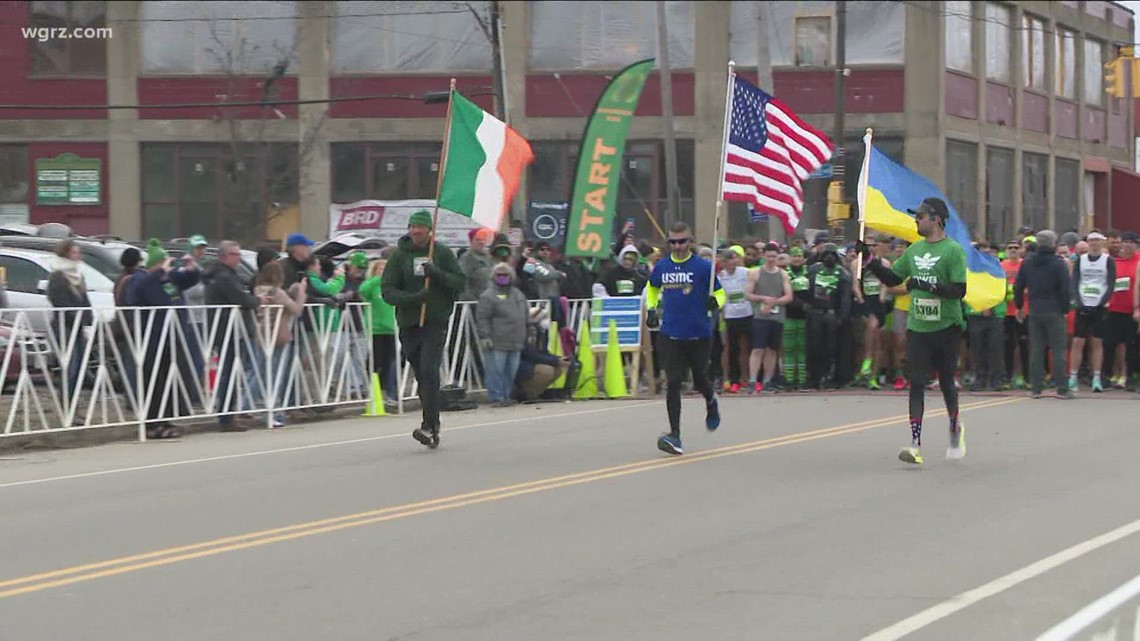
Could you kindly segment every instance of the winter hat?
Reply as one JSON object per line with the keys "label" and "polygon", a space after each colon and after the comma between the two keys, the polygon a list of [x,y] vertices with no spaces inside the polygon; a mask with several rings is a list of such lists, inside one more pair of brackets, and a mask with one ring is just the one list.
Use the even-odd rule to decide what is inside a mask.
{"label": "winter hat", "polygon": [[362,251],[354,251],[349,257],[348,263],[352,266],[361,269],[366,269],[369,261],[366,254]]}
{"label": "winter hat", "polygon": [[121,254],[119,262],[124,269],[132,269],[138,266],[141,261],[141,252],[136,247],[129,247]]}
{"label": "winter hat", "polygon": [[788,255],[792,257],[803,257],[804,253],[803,249],[799,247],[793,247],[789,250]]}
{"label": "winter hat", "polygon": [[150,269],[160,264],[167,259],[167,252],[162,248],[158,239],[153,238],[148,241],[146,252],[146,268]]}
{"label": "winter hat", "polygon": [[492,270],[492,276],[502,274],[513,275],[513,270],[508,264],[504,263],[497,263]]}
{"label": "winter hat", "polygon": [[208,242],[204,236],[199,234],[197,234],[190,237],[187,244],[188,248],[191,249],[198,247],[208,246]]}
{"label": "winter hat", "polygon": [[1066,245],[1071,248],[1075,246],[1080,240],[1080,236],[1075,232],[1070,231],[1065,233],[1060,236],[1060,242]]}
{"label": "winter hat", "polygon": [[424,226],[430,229],[432,228],[432,215],[426,210],[420,210],[415,212],[408,218],[408,227],[416,225]]}
{"label": "winter hat", "polygon": [[619,257],[623,256],[627,254],[632,253],[636,255],[640,258],[640,252],[636,246],[630,244],[623,247],[619,255]]}

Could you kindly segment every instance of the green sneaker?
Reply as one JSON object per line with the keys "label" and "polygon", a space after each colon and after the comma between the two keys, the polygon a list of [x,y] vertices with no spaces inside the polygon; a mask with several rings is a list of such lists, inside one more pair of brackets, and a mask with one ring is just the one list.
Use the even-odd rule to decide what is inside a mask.
{"label": "green sneaker", "polygon": [[868,382],[867,386],[869,390],[874,391],[878,391],[882,389],[877,377],[871,377]]}
{"label": "green sneaker", "polygon": [[1067,386],[1069,390],[1074,392],[1078,391],[1078,379],[1076,375],[1070,375]]}
{"label": "green sneaker", "polygon": [[919,447],[915,446],[901,448],[902,449],[899,454],[899,459],[904,462],[915,465],[920,465],[924,463],[924,460],[920,452]]}
{"label": "green sneaker", "polygon": [[1022,375],[1018,375],[1013,377],[1012,385],[1013,389],[1017,390],[1021,390],[1026,389],[1026,381]]}

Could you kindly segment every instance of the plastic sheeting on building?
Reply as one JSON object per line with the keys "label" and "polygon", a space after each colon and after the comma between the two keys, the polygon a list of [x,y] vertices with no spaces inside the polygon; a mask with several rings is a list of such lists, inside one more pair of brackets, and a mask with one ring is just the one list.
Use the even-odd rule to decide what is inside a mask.
{"label": "plastic sheeting on building", "polygon": [[141,72],[149,74],[163,73],[188,74],[230,73],[242,75],[267,73],[283,59],[294,60],[297,7],[294,1],[271,2],[218,0],[213,2],[183,2],[163,1],[142,3],[140,10],[141,40]]}
{"label": "plastic sheeting on building", "polygon": [[[847,44],[846,59],[848,64],[902,64],[904,60],[904,44],[906,3],[897,2],[849,1],[847,5]],[[795,64],[794,49],[795,18],[799,16],[810,17],[833,15],[834,1],[803,1],[799,2],[767,2],[767,38],[772,66],[791,66]],[[738,66],[755,68],[759,55],[760,38],[757,32],[759,2],[740,2],[731,4],[730,55]]]}
{"label": "plastic sheeting on building", "polygon": [[[605,2],[573,2],[548,0],[530,3],[530,49],[528,57],[529,69],[538,70],[620,69],[635,61],[658,56],[656,3],[624,0]],[[692,2],[667,2],[666,9],[669,32],[669,58],[674,69],[692,68],[694,58],[694,11]]]}
{"label": "plastic sheeting on building", "polygon": [[[394,2],[338,1],[336,5],[337,14],[333,28],[332,71],[336,73],[492,71],[492,47],[478,20],[489,23],[489,7],[487,2],[439,2],[405,1]],[[468,4],[480,15],[479,19],[468,9]]]}

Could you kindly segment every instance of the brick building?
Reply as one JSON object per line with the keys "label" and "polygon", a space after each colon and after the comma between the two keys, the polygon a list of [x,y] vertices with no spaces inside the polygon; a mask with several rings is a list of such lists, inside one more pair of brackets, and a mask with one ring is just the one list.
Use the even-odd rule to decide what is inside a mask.
{"label": "brick building", "polygon": [[[465,2],[3,2],[0,10],[0,106],[0,221],[67,222],[79,231],[127,236],[237,235],[250,216],[270,215],[269,238],[296,228],[318,237],[325,235],[329,202],[433,197],[445,107],[407,98],[447,88],[447,78],[489,110],[493,48]],[[1134,191],[1132,111],[1104,95],[1101,65],[1115,55],[1114,43],[1131,41],[1133,14],[1114,2],[847,2],[846,144],[849,194],[862,156],[861,132],[872,126],[880,149],[940,183],[979,233],[1004,239],[1021,223],[1073,227],[1082,212],[1094,211],[1101,226],[1125,220],[1122,205]],[[769,46],[775,94],[830,135],[834,126],[835,7],[833,2],[770,2],[762,35],[756,2],[668,2],[672,80],[682,217],[695,223],[700,236],[709,237],[717,187],[727,61],[753,79],[761,41]],[[630,62],[657,55],[654,2],[500,2],[506,102],[512,124],[533,142],[537,157],[525,185],[527,200],[566,200],[581,128],[608,76]],[[666,204],[661,87],[655,74],[646,86],[624,158],[618,215],[636,218],[639,233],[651,234],[644,208],[660,217]],[[61,40],[22,37],[22,27],[109,27],[111,37]],[[92,194],[91,174],[85,184],[58,184],[60,168],[77,159],[98,166],[97,199],[68,193]],[[808,186],[805,227],[823,227],[826,184],[813,179]],[[733,234],[760,232],[735,205],[730,219]],[[267,96],[309,102],[270,108],[257,104]],[[253,103],[242,108],[213,106],[236,101]],[[469,3],[486,16],[485,3]]]}

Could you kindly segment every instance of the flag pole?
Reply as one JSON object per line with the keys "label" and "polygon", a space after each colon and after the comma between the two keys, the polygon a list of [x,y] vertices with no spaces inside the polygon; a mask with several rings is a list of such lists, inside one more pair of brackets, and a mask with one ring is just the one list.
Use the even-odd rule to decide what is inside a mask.
{"label": "flag pole", "polygon": [[[437,181],[437,187],[433,212],[432,227],[429,239],[429,250],[427,258],[429,262],[433,260],[436,237],[436,231],[438,226],[439,200],[446,167],[451,127],[453,99],[456,88],[456,78],[450,78],[448,105],[445,123],[445,130]],[[422,328],[426,318],[427,301],[421,302],[421,309],[419,323]],[[425,275],[424,290],[428,289],[431,281],[430,276]]]}
{"label": "flag pole", "polygon": [[[864,156],[857,184],[857,204],[859,208],[859,240],[865,243],[866,194],[868,175],[872,146],[873,129],[867,127],[864,138]],[[856,267],[856,282],[862,278],[863,260],[858,260]]]}
{"label": "flag pole", "polygon": [[718,186],[717,199],[714,221],[714,232],[713,243],[714,255],[710,272],[709,295],[713,295],[716,275],[716,248],[719,241],[719,226],[722,212],[725,206],[724,197],[725,172],[728,140],[735,79],[735,62],[731,59],[728,63],[728,75],[723,126],[720,171]]}

